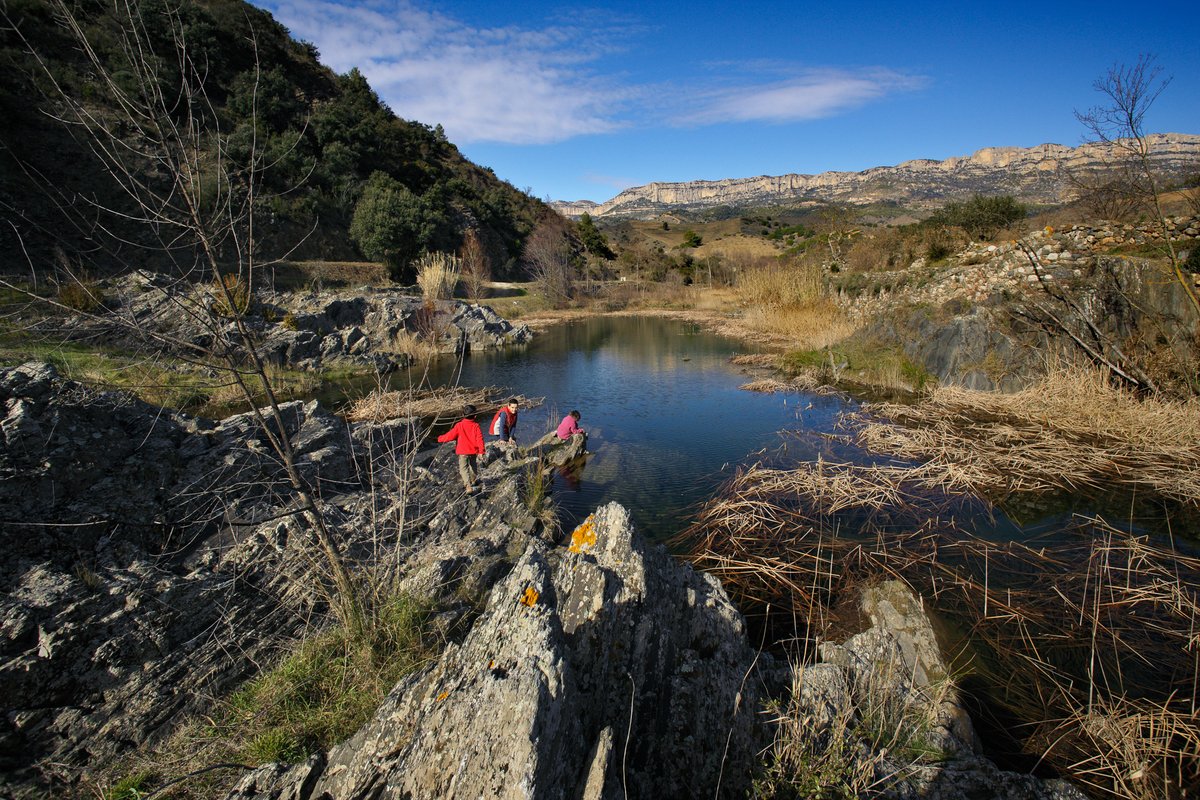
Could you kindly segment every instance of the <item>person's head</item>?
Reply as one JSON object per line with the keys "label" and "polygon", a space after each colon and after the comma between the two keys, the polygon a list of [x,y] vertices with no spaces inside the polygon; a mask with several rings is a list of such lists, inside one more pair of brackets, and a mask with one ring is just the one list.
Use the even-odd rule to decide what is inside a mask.
{"label": "person's head", "polygon": [[581,413],[577,410],[572,410],[569,415],[577,421],[581,418]]}
{"label": "person's head", "polygon": [[510,411],[515,412],[518,410],[518,399],[514,397],[515,398],[510,398],[507,402],[507,406]]}
{"label": "person's head", "polygon": [[463,408],[463,418],[473,419],[476,415],[477,411],[476,407],[472,404],[466,404]]}

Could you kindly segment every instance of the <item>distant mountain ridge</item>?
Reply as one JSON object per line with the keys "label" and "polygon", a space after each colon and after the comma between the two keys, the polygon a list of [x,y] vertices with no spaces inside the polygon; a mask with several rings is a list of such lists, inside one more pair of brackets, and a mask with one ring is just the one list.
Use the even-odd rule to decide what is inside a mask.
{"label": "distant mountain ridge", "polygon": [[[765,206],[812,201],[835,201],[861,204],[884,201],[938,204],[979,194],[1011,194],[1024,201],[1047,203],[1066,201],[1069,189],[1060,172],[1064,168],[1082,172],[1101,169],[1113,159],[1113,145],[1089,144],[1073,148],[1050,143],[1032,147],[987,147],[967,156],[939,160],[919,159],[857,172],[826,172],[815,175],[793,174],[724,179],[715,181],[655,182],[625,190],[604,203],[552,201],[551,206],[568,217],[577,217],[585,212],[594,217],[648,217],[675,210],[699,210],[720,206]],[[1163,170],[1200,169],[1200,135],[1168,133],[1148,135],[1153,163]]]}

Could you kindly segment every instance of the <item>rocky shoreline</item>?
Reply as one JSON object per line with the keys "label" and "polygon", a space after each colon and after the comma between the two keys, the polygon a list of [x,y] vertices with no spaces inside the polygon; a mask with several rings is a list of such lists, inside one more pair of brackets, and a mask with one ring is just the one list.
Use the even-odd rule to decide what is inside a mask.
{"label": "rocky shoreline", "polygon": [[[968,791],[1013,798],[1078,797],[1071,787],[998,770],[982,757],[953,691],[921,603],[900,586],[882,587],[865,598],[871,628],[845,642],[825,646],[820,663],[798,669],[751,646],[743,619],[716,580],[679,563],[637,534],[625,509],[609,503],[565,536],[527,509],[520,490],[539,454],[508,461],[492,448],[485,459],[483,496],[462,494],[450,447],[420,447],[419,420],[350,425],[311,402],[284,405],[286,433],[353,570],[365,572],[381,559],[397,564],[400,590],[436,601],[439,615],[461,622],[437,659],[398,683],[368,723],[346,742],[294,766],[267,764],[231,783],[230,798],[539,797],[746,796],[777,728],[764,703],[794,703],[819,738],[839,713],[860,714],[863,681],[890,663],[885,693],[935,708],[936,723],[922,733],[939,757],[890,781],[896,761],[859,743],[855,761],[877,771],[893,797],[957,797]],[[228,693],[329,614],[309,557],[311,541],[250,414],[215,422],[173,414],[116,393],[96,393],[59,377],[49,365],[31,364],[1,371],[0,497],[7,557],[0,569],[0,670],[5,721],[0,741],[0,794],[16,797],[89,796],[107,769],[164,742],[179,725]],[[542,454],[542,469],[578,457],[581,441]]]}

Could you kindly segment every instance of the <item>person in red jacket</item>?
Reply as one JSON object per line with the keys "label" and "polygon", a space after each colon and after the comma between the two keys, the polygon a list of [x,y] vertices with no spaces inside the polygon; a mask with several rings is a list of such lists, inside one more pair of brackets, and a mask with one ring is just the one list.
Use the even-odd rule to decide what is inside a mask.
{"label": "person in red jacket", "polygon": [[514,458],[517,448],[514,436],[514,431],[518,418],[518,399],[514,397],[509,399],[505,405],[501,406],[489,425],[488,434],[498,437],[496,444],[497,448],[503,453],[506,460],[510,461]]}
{"label": "person in red jacket", "polygon": [[444,434],[437,438],[440,443],[455,441],[459,472],[467,494],[474,494],[479,488],[478,456],[484,453],[484,444],[481,428],[475,419],[476,409],[474,405],[467,404],[463,410],[463,418]]}

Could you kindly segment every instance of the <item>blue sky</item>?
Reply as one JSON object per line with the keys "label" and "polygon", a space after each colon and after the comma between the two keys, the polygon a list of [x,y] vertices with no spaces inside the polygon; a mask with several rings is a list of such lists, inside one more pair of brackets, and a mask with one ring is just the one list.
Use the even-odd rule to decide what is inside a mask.
{"label": "blue sky", "polygon": [[604,201],[626,187],[657,181],[680,181],[863,169],[919,158],[959,157],[989,146],[1077,145],[1086,135],[1073,113],[1104,101],[1092,84],[1116,63],[1133,64],[1141,54],[1153,54],[1171,82],[1144,120],[1151,132],[1200,133],[1200,11],[1194,2],[902,3],[644,2],[601,5],[463,0],[251,0],[271,12],[297,37],[317,44],[324,62],[340,73],[357,66],[398,116],[442,127],[466,156],[543,199]]}

